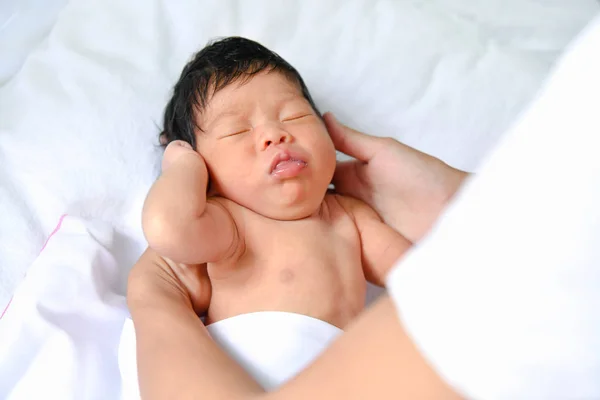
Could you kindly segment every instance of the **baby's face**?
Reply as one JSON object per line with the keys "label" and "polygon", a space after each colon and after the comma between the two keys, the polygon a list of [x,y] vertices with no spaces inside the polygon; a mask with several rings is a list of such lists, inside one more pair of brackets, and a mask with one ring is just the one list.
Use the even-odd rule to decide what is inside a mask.
{"label": "baby's face", "polygon": [[257,74],[244,84],[234,83],[217,92],[211,99],[206,109],[199,118],[200,125],[205,130],[197,135],[198,150],[205,159],[212,181],[213,188],[218,194],[269,218],[288,220],[304,218],[315,212],[320,206],[335,169],[335,149],[323,122],[303,96],[299,88],[277,72]]}

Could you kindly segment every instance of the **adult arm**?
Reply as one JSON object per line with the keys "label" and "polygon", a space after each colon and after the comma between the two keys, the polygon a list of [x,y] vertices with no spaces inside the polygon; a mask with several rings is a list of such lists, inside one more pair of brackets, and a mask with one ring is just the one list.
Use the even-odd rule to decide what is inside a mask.
{"label": "adult arm", "polygon": [[150,249],[133,269],[129,280],[128,301],[136,331],[140,390],[144,399],[242,399],[303,400],[308,398],[381,399],[454,399],[460,397],[437,376],[415,347],[403,328],[393,303],[386,295],[354,321],[344,334],[329,347],[309,368],[274,392],[265,393],[248,374],[215,344],[194,311],[193,300],[202,296],[197,293],[203,285],[192,284],[194,275],[185,265],[169,265]]}

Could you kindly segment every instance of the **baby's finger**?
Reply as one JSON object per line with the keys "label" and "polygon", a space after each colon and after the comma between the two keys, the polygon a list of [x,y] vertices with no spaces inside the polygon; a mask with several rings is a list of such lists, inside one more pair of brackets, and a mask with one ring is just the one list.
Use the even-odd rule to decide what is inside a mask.
{"label": "baby's finger", "polygon": [[198,157],[200,157],[199,153],[195,152],[189,143],[181,140],[177,140],[170,143],[166,148],[164,152],[162,163],[162,170],[164,171],[178,159],[183,156],[188,155],[192,155]]}
{"label": "baby's finger", "polygon": [[188,149],[193,150],[192,146],[187,142],[182,140],[176,140],[169,143],[170,144],[166,147],[183,147]]}
{"label": "baby's finger", "polygon": [[328,131],[337,150],[350,156],[362,161],[367,162],[373,157],[380,145],[377,138],[352,129],[338,122],[331,112],[326,112],[323,117]]}
{"label": "baby's finger", "polygon": [[171,262],[169,265],[179,281],[183,286],[183,288],[188,295],[190,299],[195,312],[199,315],[203,315],[207,310],[209,306],[212,292],[212,288],[207,270],[207,264],[189,265],[183,264],[179,264]]}

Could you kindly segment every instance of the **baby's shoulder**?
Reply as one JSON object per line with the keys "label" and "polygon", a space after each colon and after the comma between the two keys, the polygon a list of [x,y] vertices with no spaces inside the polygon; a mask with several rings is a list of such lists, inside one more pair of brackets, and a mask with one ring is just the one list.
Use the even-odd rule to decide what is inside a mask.
{"label": "baby's shoulder", "polygon": [[330,205],[334,203],[344,210],[344,212],[353,218],[353,219],[364,217],[374,218],[379,219],[379,218],[373,209],[366,203],[356,198],[349,196],[342,195],[338,193],[328,193],[325,198],[325,202],[329,202]]}
{"label": "baby's shoulder", "polygon": [[331,193],[328,192],[325,196],[322,209],[323,209],[322,216],[328,219],[336,219],[341,216],[347,216],[352,218],[357,207],[361,207],[357,199],[347,196],[345,196],[335,192]]}
{"label": "baby's shoulder", "polygon": [[324,202],[328,207],[334,206],[338,206],[343,208],[346,212],[351,213],[355,208],[360,207],[366,206],[366,204],[359,200],[355,198],[348,196],[342,195],[333,191],[328,191],[325,197]]}

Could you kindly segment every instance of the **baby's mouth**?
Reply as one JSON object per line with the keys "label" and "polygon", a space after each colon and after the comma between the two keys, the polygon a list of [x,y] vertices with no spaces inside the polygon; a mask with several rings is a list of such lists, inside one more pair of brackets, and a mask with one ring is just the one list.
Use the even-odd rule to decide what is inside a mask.
{"label": "baby's mouth", "polygon": [[302,160],[296,159],[291,158],[291,159],[283,161],[278,162],[275,166],[272,171],[272,174],[277,174],[282,172],[288,169],[297,167],[302,168],[306,166],[306,162]]}
{"label": "baby's mouth", "polygon": [[296,156],[292,156],[292,155],[286,152],[278,154],[272,161],[270,174],[278,178],[288,178],[296,176],[307,166],[307,162],[303,160]]}

